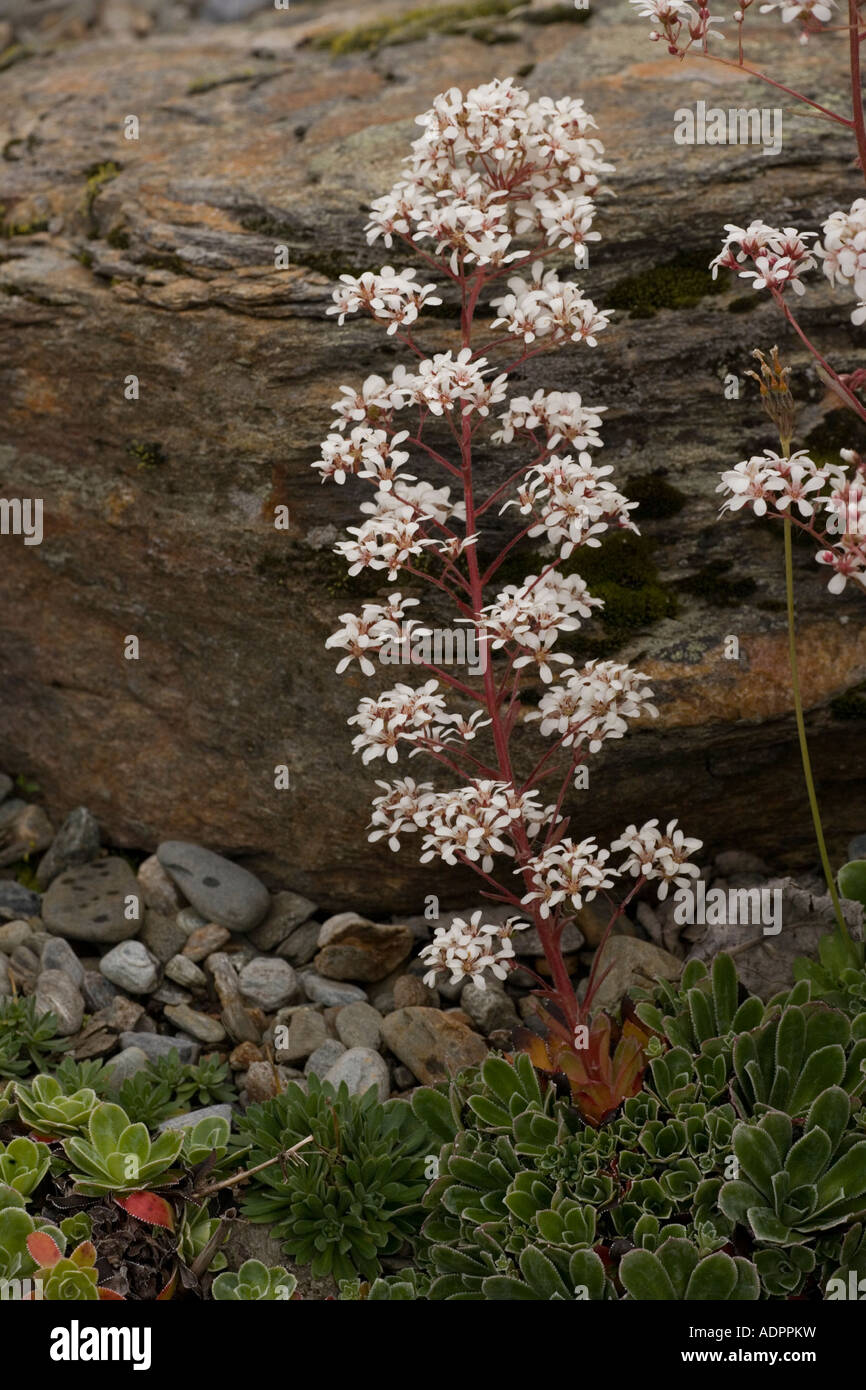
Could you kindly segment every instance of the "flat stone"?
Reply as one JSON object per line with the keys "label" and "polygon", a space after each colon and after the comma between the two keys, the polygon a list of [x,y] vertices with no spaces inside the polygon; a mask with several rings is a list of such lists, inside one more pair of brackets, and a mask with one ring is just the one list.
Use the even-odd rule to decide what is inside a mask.
{"label": "flat stone", "polygon": [[[126,861],[115,856],[64,871],[52,882],[43,899],[42,916],[48,930],[57,935],[72,939],[106,943],[123,942],[134,936],[142,925],[142,915],[138,882]],[[134,911],[138,903],[137,916],[127,917],[127,909]]]}
{"label": "flat stone", "polygon": [[104,1012],[104,1019],[108,1026],[118,1033],[130,1031],[140,1031],[140,1024],[145,1012],[142,1004],[121,994],[116,994],[110,1001]]}
{"label": "flat stone", "polygon": [[381,1040],[381,1016],[377,1010],[368,1003],[359,1001],[342,1007],[337,1013],[335,1023],[338,1038],[350,1050],[376,1050]]}
{"label": "flat stone", "polygon": [[100,851],[100,832],[98,823],[88,809],[82,806],[71,811],[64,820],[46,853],[41,860],[36,871],[36,879],[40,888],[45,889],[63,870],[91,862],[97,857]]}
{"label": "flat stone", "polygon": [[32,941],[33,932],[28,922],[17,920],[0,924],[0,950],[7,952],[13,951],[19,946]]}
{"label": "flat stone", "polygon": [[182,909],[182,899],[175,884],[163,868],[156,855],[151,855],[139,865],[137,876],[145,906],[155,911],[169,915],[175,915]]}
{"label": "flat stone", "polygon": [[42,970],[62,971],[80,991],[85,979],[85,969],[76,953],[64,938],[56,937],[48,939],[43,947],[41,955]]}
{"label": "flat stone", "polygon": [[161,984],[152,993],[150,998],[160,1004],[178,1006],[192,1003],[193,996],[189,991],[170,981],[163,980]]}
{"label": "flat stone", "polygon": [[167,978],[182,986],[195,992],[204,992],[207,988],[207,978],[202,969],[188,956],[181,954],[176,954],[165,963],[165,974]]}
{"label": "flat stone", "polygon": [[208,919],[236,932],[246,932],[259,924],[270,908],[270,896],[263,883],[247,870],[200,846],[184,841],[167,841],[158,846],[157,856],[163,867],[193,907]]}
{"label": "flat stone", "polygon": [[181,1062],[194,1064],[198,1059],[201,1049],[199,1044],[187,1038],[155,1033],[130,1032],[121,1032],[120,1041],[123,1047],[140,1047],[152,1061],[169,1055],[173,1049],[177,1051]]}
{"label": "flat stone", "polygon": [[269,912],[263,921],[250,934],[250,939],[261,951],[274,950],[316,911],[316,904],[301,895],[288,891],[282,891],[272,896]]}
{"label": "flat stone", "polygon": [[327,1005],[345,1005],[357,1001],[366,1001],[366,993],[357,986],[326,979],[311,971],[306,971],[298,977],[306,995],[312,1002]]}
{"label": "flat stone", "polygon": [[413,947],[413,935],[407,927],[395,924],[378,925],[350,913],[330,918],[322,926],[317,940],[321,949],[313,961],[317,972],[330,979],[347,980],[379,981],[389,974],[407,958]]}
{"label": "flat stone", "polygon": [[57,969],[43,969],[38,978],[35,991],[36,1007],[40,1013],[49,1012],[53,1013],[57,1021],[57,1032],[62,1036],[71,1036],[77,1033],[81,1027],[84,1015],[84,1001],[75,983],[64,971]]}
{"label": "flat stone", "polygon": [[171,1023],[189,1033],[199,1041],[211,1044],[219,1043],[225,1039],[225,1030],[219,1021],[208,1015],[182,1004],[175,1006],[169,1005],[165,1007],[164,1013]]}
{"label": "flat stone", "polygon": [[312,961],[318,949],[319,923],[314,920],[309,920],[293,930],[291,934],[276,947],[276,953],[297,967],[305,965]]}
{"label": "flat stone", "polygon": [[184,932],[187,937],[198,928],[207,925],[207,919],[190,907],[187,906],[182,908],[176,915],[176,923]]}
{"label": "flat stone", "polygon": [[181,1115],[170,1117],[161,1123],[158,1127],[158,1132],[173,1131],[191,1128],[201,1120],[219,1117],[231,1123],[233,1114],[231,1104],[223,1103],[198,1108]]}
{"label": "flat stone", "polygon": [[294,970],[288,962],[278,957],[267,957],[263,956],[253,960],[242,969],[238,978],[241,992],[244,997],[267,1013],[272,1013],[295,998],[298,993],[298,980]]}
{"label": "flat stone", "polygon": [[20,918],[35,917],[40,916],[42,907],[42,900],[41,895],[27,888],[13,880],[0,880],[0,913],[11,913]]}
{"label": "flat stone", "polygon": [[217,951],[230,940],[230,934],[225,928],[214,923],[209,923],[193,929],[187,938],[181,952],[197,963],[204,960],[213,953]]}
{"label": "flat stone", "polygon": [[304,1076],[315,1074],[322,1078],[346,1051],[344,1045],[336,1039],[328,1038],[309,1057],[304,1067]]}
{"label": "flat stone", "polygon": [[188,940],[187,936],[177,924],[174,916],[148,909],[145,913],[145,923],[139,934],[139,939],[161,963],[165,963],[184,949]]}
{"label": "flat stone", "polygon": [[159,963],[141,942],[130,940],[121,943],[106,954],[100,962],[100,972],[122,989],[133,994],[141,994],[148,993],[156,987],[159,979]]}
{"label": "flat stone", "polygon": [[592,1006],[594,1010],[611,1009],[618,1005],[626,994],[636,986],[647,988],[662,980],[677,980],[682,972],[683,961],[650,942],[630,937],[612,936],[605,945],[601,968],[609,972],[601,983]]}
{"label": "flat stone", "polygon": [[384,1060],[375,1049],[355,1045],[341,1055],[325,1074],[323,1079],[337,1089],[343,1082],[347,1085],[350,1095],[364,1095],[372,1086],[376,1088],[379,1101],[384,1103],[390,1095],[390,1073]]}
{"label": "flat stone", "polygon": [[[301,1006],[294,1011],[288,1024],[285,1046],[278,1046],[275,1040],[275,1056],[279,1062],[288,1062],[302,1060],[308,1057],[329,1038],[328,1031],[322,1014],[310,1006]],[[281,1028],[287,1025],[278,1024]]]}
{"label": "flat stone", "polygon": [[487,1046],[479,1035],[460,1021],[437,1010],[417,1007],[397,1009],[383,1018],[382,1027],[384,1041],[397,1058],[409,1067],[415,1077],[424,1084],[436,1084],[468,1067],[480,1064],[487,1055]]}
{"label": "flat stone", "polygon": [[117,988],[96,970],[86,970],[81,988],[87,1009],[94,1013],[109,1006],[117,993]]}
{"label": "flat stone", "polygon": [[117,1044],[117,1035],[97,1020],[92,1018],[72,1040],[72,1054],[75,1060],[86,1060],[105,1056],[114,1052]]}
{"label": "flat stone", "polygon": [[125,1048],[109,1060],[106,1065],[110,1070],[108,1085],[111,1090],[119,1090],[124,1081],[148,1067],[150,1059],[144,1050],[139,1045],[132,1045]]}

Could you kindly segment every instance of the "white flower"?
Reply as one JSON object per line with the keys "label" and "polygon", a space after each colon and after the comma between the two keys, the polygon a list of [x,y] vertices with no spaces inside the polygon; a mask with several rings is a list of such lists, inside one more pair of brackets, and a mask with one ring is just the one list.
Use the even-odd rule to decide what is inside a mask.
{"label": "white flower", "polygon": [[612,851],[629,850],[628,856],[619,869],[621,873],[650,880],[659,880],[657,895],[660,900],[665,899],[671,882],[681,887],[688,887],[691,879],[699,876],[699,868],[690,861],[690,857],[702,847],[702,841],[686,837],[675,820],[670,821],[664,833],[659,829],[658,820],[647,821],[640,829],[631,824],[619,839],[612,843]]}
{"label": "white flower", "polygon": [[645,683],[647,676],[620,663],[592,660],[582,670],[569,673],[564,684],[554,686],[541,697],[538,710],[527,715],[527,720],[540,720],[542,736],[556,735],[565,747],[586,745],[590,753],[596,753],[608,738],[622,738],[628,729],[627,721],[645,716],[657,717],[657,709],[651,702],[653,691]]}
{"label": "white flower", "polygon": [[782,22],[789,23],[798,20],[807,20],[812,19],[826,23],[831,21],[837,0],[767,0],[759,8],[760,13],[780,12]]}
{"label": "white flower", "polygon": [[[800,278],[818,264],[806,242],[807,238],[812,239],[816,234],[799,232],[794,228],[777,229],[755,220],[746,230],[730,224],[726,225],[727,236],[721,252],[711,263],[714,279],[720,267],[737,271],[741,278],[751,278],[755,289],[768,288],[782,293],[789,288],[801,296],[805,292]],[[753,268],[740,269],[749,262]]]}
{"label": "white flower", "polygon": [[859,301],[851,317],[853,322],[858,325],[866,321],[866,252],[866,198],[859,198],[853,203],[849,212],[835,211],[823,224],[823,242],[814,249],[822,259],[824,272],[831,284],[852,288]]}
{"label": "white flower", "polygon": [[425,304],[436,305],[443,303],[435,294],[436,286],[432,284],[416,285],[413,280],[417,272],[411,268],[398,272],[389,266],[384,266],[379,274],[367,271],[358,278],[344,273],[340,278],[340,285],[333,293],[334,304],[325,312],[338,315],[338,323],[342,325],[347,314],[365,310],[374,318],[388,324],[387,334],[394,334],[402,326],[407,327],[414,323]]}
{"label": "white flower", "polygon": [[612,886],[619,872],[605,862],[610,858],[610,850],[600,850],[594,839],[590,837],[576,844],[569,839],[563,839],[529,862],[525,867],[530,871],[534,887],[521,900],[526,906],[538,902],[538,910],[542,918],[547,918],[567,899],[576,910],[594,899],[597,893]]}
{"label": "white flower", "polygon": [[467,977],[472,978],[479,988],[486,989],[484,972],[488,971],[500,980],[505,979],[508,972],[507,963],[514,959],[514,949],[510,938],[516,930],[528,929],[529,923],[511,919],[503,926],[482,923],[483,912],[479,910],[472,914],[469,922],[456,916],[447,928],[441,926],[435,930],[433,941],[421,948],[420,957],[432,967],[424,976],[424,983],[433,987],[440,972],[449,970],[451,983],[456,984]]}

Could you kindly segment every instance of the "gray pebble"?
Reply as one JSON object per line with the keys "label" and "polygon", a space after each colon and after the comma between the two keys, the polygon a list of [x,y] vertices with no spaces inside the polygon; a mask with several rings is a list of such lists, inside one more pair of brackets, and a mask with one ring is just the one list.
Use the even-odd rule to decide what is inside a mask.
{"label": "gray pebble", "polygon": [[49,937],[41,952],[41,963],[43,971],[48,970],[61,971],[67,975],[76,987],[80,990],[85,981],[85,970],[79,958],[66,940],[59,937]]}
{"label": "gray pebble", "polygon": [[13,880],[1,880],[0,885],[0,913],[8,912],[22,918],[39,916],[42,908],[42,899],[39,894],[25,887]]}
{"label": "gray pebble", "polygon": [[35,877],[41,889],[45,889],[64,870],[94,861],[100,851],[100,833],[98,823],[86,807],[78,807],[68,814],[38,866]]}
{"label": "gray pebble", "polygon": [[232,1119],[232,1108],[230,1104],[225,1103],[207,1106],[192,1110],[183,1115],[171,1117],[162,1122],[158,1127],[158,1131],[175,1131],[192,1127],[202,1119],[216,1117],[225,1118],[230,1124]]}
{"label": "gray pebble", "polygon": [[176,954],[168,960],[165,966],[165,975],[177,984],[195,992],[207,990],[207,978],[199,966],[188,957],[181,954]]}
{"label": "gray pebble", "polygon": [[364,991],[358,987],[347,983],[327,979],[309,970],[298,977],[305,993],[310,1001],[328,1006],[346,1005],[358,1001],[366,1002],[367,997]]}
{"label": "gray pebble", "polygon": [[144,1051],[150,1060],[155,1060],[169,1055],[173,1049],[177,1051],[181,1062],[188,1063],[196,1063],[201,1050],[200,1045],[190,1039],[162,1034],[127,1031],[120,1034],[120,1041],[123,1048],[137,1046]]}
{"label": "gray pebble", "polygon": [[171,1023],[189,1033],[199,1041],[210,1044],[218,1043],[225,1039],[225,1031],[219,1021],[184,1004],[173,1006],[165,1006],[164,1013]]}
{"label": "gray pebble", "polygon": [[294,970],[288,962],[280,958],[261,956],[247,963],[239,974],[239,987],[244,997],[267,1013],[271,1013],[293,1000],[298,992],[298,981]]}
{"label": "gray pebble", "polygon": [[193,907],[207,919],[236,932],[246,932],[259,924],[268,912],[270,905],[270,895],[259,879],[245,869],[203,847],[184,841],[167,841],[158,846],[157,855],[160,863]]}
{"label": "gray pebble", "polygon": [[124,1081],[146,1068],[149,1063],[149,1058],[143,1049],[136,1044],[125,1048],[109,1060],[105,1065],[110,1068],[110,1076],[108,1081],[109,1089],[118,1090]]}
{"label": "gray pebble", "polygon": [[374,1050],[378,1048],[381,1040],[381,1017],[378,1011],[366,1002],[357,1001],[340,1009],[336,1019],[336,1031],[339,1038],[349,1050]]}
{"label": "gray pebble", "polygon": [[376,1087],[379,1101],[384,1103],[390,1095],[390,1078],[388,1068],[383,1058],[375,1050],[365,1047],[352,1047],[341,1055],[325,1074],[323,1079],[337,1089],[342,1082],[346,1084],[351,1095],[362,1095],[372,1087]]}
{"label": "gray pebble", "polygon": [[113,983],[132,994],[142,994],[151,992],[159,982],[159,963],[140,941],[129,940],[121,943],[108,952],[100,961],[99,971]]}
{"label": "gray pebble", "polygon": [[305,1077],[314,1074],[323,1077],[346,1051],[345,1047],[338,1040],[329,1038],[311,1054],[306,1063],[304,1069]]}
{"label": "gray pebble", "polygon": [[63,970],[49,969],[41,972],[37,981],[35,994],[37,1011],[41,1013],[50,1012],[54,1014],[57,1021],[57,1032],[63,1036],[70,1036],[77,1033],[81,1027],[84,1014],[84,1001],[76,985]]}

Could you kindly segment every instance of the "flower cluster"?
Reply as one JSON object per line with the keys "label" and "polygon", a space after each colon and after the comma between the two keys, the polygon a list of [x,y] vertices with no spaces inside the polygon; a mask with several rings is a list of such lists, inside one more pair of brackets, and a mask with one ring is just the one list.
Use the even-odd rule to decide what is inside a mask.
{"label": "flower cluster", "polygon": [[388,604],[365,604],[360,616],[350,613],[340,614],[341,628],[326,640],[326,648],[341,648],[348,654],[341,658],[335,670],[341,675],[356,659],[362,672],[369,677],[376,672],[370,657],[391,641],[409,639],[412,632],[423,632],[413,620],[403,621],[406,609],[419,603],[418,599],[404,598],[397,592],[389,596]]}
{"label": "flower cluster", "polygon": [[561,904],[568,900],[577,911],[592,900],[599,891],[612,887],[619,872],[606,864],[611,851],[599,848],[591,836],[576,844],[572,840],[564,838],[529,861],[526,867],[530,873],[533,887],[521,900],[526,906],[537,903],[541,918],[549,918]]}
{"label": "flower cluster", "polygon": [[581,626],[580,618],[590,618],[593,609],[603,607],[603,601],[590,595],[585,583],[578,575],[562,576],[552,569],[539,576],[530,575],[519,585],[509,585],[498,594],[495,602],[484,609],[477,626],[487,637],[494,651],[510,643],[521,650],[514,662],[515,671],[534,663],[542,680],[548,684],[553,678],[549,662],[570,665],[573,659],[566,653],[553,653],[552,649],[560,633],[575,631]]}
{"label": "flower cluster", "polygon": [[567,559],[577,545],[594,547],[600,545],[599,537],[612,526],[618,529],[638,530],[628,514],[638,504],[629,502],[608,479],[613,467],[594,465],[591,461],[577,462],[569,455],[561,457],[553,454],[548,460],[529,469],[516,499],[505,504],[503,511],[510,506],[517,506],[521,514],[535,518],[528,533],[532,537],[543,535],[549,543],[560,547],[560,559]]}
{"label": "flower cluster", "polygon": [[656,718],[658,711],[651,702],[653,691],[644,683],[648,677],[622,664],[610,661],[592,660],[581,670],[569,674],[564,684],[554,686],[542,696],[538,710],[529,715],[529,719],[541,719],[541,735],[557,737],[564,747],[587,747],[590,753],[596,753],[607,739],[623,737],[627,730],[627,721],[645,715]]}
{"label": "flower cluster", "polygon": [[866,305],[862,302],[866,297],[866,198],[859,198],[853,203],[849,212],[835,211],[823,225],[823,243],[815,248],[817,253],[822,258],[824,273],[833,285],[853,288],[860,302],[851,317],[854,323],[861,324],[866,320]]}
{"label": "flower cluster", "polygon": [[533,439],[540,430],[545,439],[547,450],[553,450],[563,441],[578,451],[579,463],[589,463],[588,449],[601,447],[602,441],[598,432],[602,423],[601,416],[606,407],[584,408],[578,392],[547,392],[539,388],[532,397],[522,396],[512,398],[505,413],[500,417],[502,428],[491,437],[495,443],[511,443],[515,436],[525,434]]}
{"label": "flower cluster", "polygon": [[664,833],[660,830],[658,821],[654,819],[646,823],[639,829],[634,825],[629,826],[621,837],[612,844],[612,851],[629,850],[628,857],[620,867],[620,872],[647,881],[658,880],[657,896],[661,901],[666,897],[671,883],[688,888],[691,880],[699,876],[700,871],[690,858],[702,847],[702,841],[684,836],[675,819],[669,822]]}
{"label": "flower cluster", "polygon": [[415,270],[411,268],[398,272],[389,266],[383,266],[379,274],[367,272],[358,277],[345,274],[340,277],[341,285],[334,293],[334,305],[328,308],[327,313],[338,315],[338,323],[342,325],[347,314],[366,310],[373,318],[388,324],[387,333],[393,336],[401,326],[407,327],[414,323],[425,304],[438,305],[443,302],[436,295],[436,286],[432,284],[419,285],[415,283]]}
{"label": "flower cluster", "polygon": [[[756,219],[746,229],[730,224],[726,225],[727,236],[721,252],[710,264],[715,279],[720,268],[734,269],[743,279],[752,279],[754,290],[766,288],[781,294],[790,287],[798,296],[804,293],[802,276],[817,265],[816,257],[806,243],[815,237],[815,233],[802,233],[791,227],[776,229]],[[750,265],[748,269],[740,269],[745,265]]]}
{"label": "flower cluster", "polygon": [[492,327],[504,326],[508,332],[522,339],[527,346],[539,339],[550,339],[548,346],[560,346],[571,342],[597,346],[597,335],[609,325],[610,313],[598,310],[593,302],[584,296],[576,283],[561,280],[555,270],[545,271],[543,261],[535,261],[530,268],[530,279],[515,275],[507,281],[509,293],[491,301],[498,314]]}
{"label": "flower cluster", "polygon": [[803,449],[785,458],[768,449],[763,454],[750,457],[724,473],[717,490],[727,496],[720,511],[736,511],[749,506],[757,516],[787,515],[823,545],[816,555],[817,562],[832,567],[833,574],[828,587],[832,593],[841,593],[849,578],[866,588],[866,475],[861,457],[853,451],[841,451],[845,465],[816,464]]}
{"label": "flower cluster", "polygon": [[420,956],[431,968],[424,976],[424,983],[433,987],[440,971],[450,971],[450,983],[455,984],[469,977],[482,989],[486,988],[485,971],[500,979],[505,979],[508,972],[508,964],[515,954],[511,939],[514,932],[529,927],[528,923],[510,919],[505,925],[482,924],[483,913],[479,910],[473,913],[468,923],[456,916],[448,928],[436,928],[433,940],[422,948]]}
{"label": "flower cluster", "polygon": [[372,843],[387,835],[390,847],[396,852],[400,847],[400,836],[422,828],[428,832],[423,838],[421,863],[438,857],[451,866],[466,861],[479,863],[486,874],[493,868],[493,855],[499,853],[513,858],[512,829],[518,821],[528,837],[533,838],[551,817],[554,808],[539,806],[537,792],[517,792],[511,783],[482,780],[441,792],[428,783],[417,785],[409,779],[393,783],[377,782],[385,794],[374,799],[369,839]]}

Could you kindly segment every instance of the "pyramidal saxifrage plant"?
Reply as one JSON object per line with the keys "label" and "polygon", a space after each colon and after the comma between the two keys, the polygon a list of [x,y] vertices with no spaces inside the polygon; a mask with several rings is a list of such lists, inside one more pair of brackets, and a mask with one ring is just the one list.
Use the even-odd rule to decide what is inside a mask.
{"label": "pyramidal saxifrage plant", "polygon": [[[562,931],[578,910],[622,876],[636,880],[607,929],[646,880],[656,880],[662,898],[672,881],[686,887],[699,870],[689,860],[700,844],[672,823],[632,825],[607,849],[591,836],[572,838],[562,804],[589,757],[639,717],[656,715],[645,675],[616,662],[595,659],[578,668],[560,642],[602,607],[576,571],[575,553],[616,529],[636,530],[633,508],[592,454],[600,445],[601,408],[586,406],[578,393],[539,389],[531,397],[508,394],[511,377],[542,352],[593,348],[610,318],[555,266],[568,256],[585,268],[602,180],[610,171],[592,118],[578,99],[534,99],[508,79],[440,95],[424,115],[404,177],[372,206],[367,241],[403,246],[438,279],[422,284],[414,267],[342,276],[330,313],[371,315],[407,352],[388,380],[374,374],[358,389],[345,385],[316,467],[324,480],[342,484],[352,475],[372,489],[360,522],[336,548],[355,575],[370,570],[389,583],[426,584],[452,611],[470,649],[479,653],[477,678],[459,679],[437,653],[434,631],[409,615],[419,600],[397,592],[346,615],[327,644],[343,651],[337,671],[357,665],[368,678],[382,665],[408,659],[429,677],[422,685],[399,683],[359,701],[353,746],[366,764],[425,755],[441,781],[379,781],[369,838],[400,849],[407,836],[420,838],[420,861],[471,866],[484,881],[484,896],[515,911],[504,926],[488,923],[482,910],[439,930],[423,953],[431,969],[483,982],[485,970],[503,979],[514,958],[513,933],[535,926],[554,982],[538,982],[565,1036],[601,1065],[608,1041],[592,1049],[584,1022],[601,975],[597,967],[579,1004],[561,950]],[[515,733],[524,720],[539,727],[547,749],[526,776],[516,773]],[[415,339],[424,310],[435,306],[438,325],[453,306],[447,350],[429,354]],[[503,584],[503,566],[526,537],[538,540],[540,552],[520,582]],[[503,464],[485,484],[491,463],[519,444],[526,456],[517,470]],[[617,1070],[630,1087],[639,1071],[620,1053]],[[496,518],[515,519],[517,531],[503,544]],[[539,681],[544,692],[530,710],[523,701]],[[636,1056],[642,1034],[621,1041]]]}

